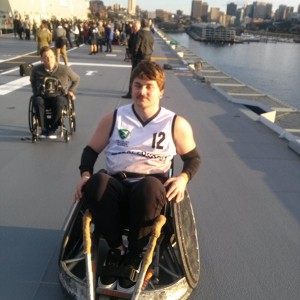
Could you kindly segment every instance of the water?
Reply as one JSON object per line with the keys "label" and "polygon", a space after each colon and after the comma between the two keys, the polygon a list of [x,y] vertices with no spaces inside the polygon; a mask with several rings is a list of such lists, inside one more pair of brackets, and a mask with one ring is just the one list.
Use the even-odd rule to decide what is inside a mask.
{"label": "water", "polygon": [[221,71],[262,92],[272,96],[291,106],[300,110],[300,43],[250,43],[227,45],[222,46],[195,41],[185,33],[179,34],[170,34],[170,36],[180,44],[188,48],[196,55],[200,57]]}

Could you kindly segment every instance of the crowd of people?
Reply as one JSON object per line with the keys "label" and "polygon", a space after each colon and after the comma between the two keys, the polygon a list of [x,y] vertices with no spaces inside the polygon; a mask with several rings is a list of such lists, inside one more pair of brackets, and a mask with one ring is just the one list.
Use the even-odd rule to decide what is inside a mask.
{"label": "crowd of people", "polygon": [[[23,19],[17,17],[13,20],[14,28],[14,36],[22,40],[32,40],[37,41],[37,56],[41,48],[45,46],[51,46],[52,41],[61,50],[57,54],[58,58],[61,54],[66,65],[67,63],[67,58],[64,52],[63,45],[67,48],[72,48],[75,44],[78,48],[82,44],[90,44],[90,55],[103,52],[112,52],[113,45],[119,45],[128,46],[128,41],[130,36],[135,30],[134,25],[136,21],[116,22],[111,22],[111,20],[101,20],[97,21],[93,20],[80,20],[74,21],[65,19],[57,20],[42,20],[39,25],[35,20],[32,21],[27,17]],[[131,50],[129,46],[127,50]],[[127,57],[127,61],[131,60]]]}

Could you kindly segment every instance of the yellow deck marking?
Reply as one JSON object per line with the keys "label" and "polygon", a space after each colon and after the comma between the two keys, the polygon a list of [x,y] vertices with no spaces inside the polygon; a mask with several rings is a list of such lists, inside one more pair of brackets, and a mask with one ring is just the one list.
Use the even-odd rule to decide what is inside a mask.
{"label": "yellow deck marking", "polygon": [[153,56],[152,58],[151,56],[151,60],[180,60],[178,58],[174,58],[162,57],[157,57]]}
{"label": "yellow deck marking", "polygon": [[9,61],[5,63],[12,64],[22,64],[26,62],[24,61]]}

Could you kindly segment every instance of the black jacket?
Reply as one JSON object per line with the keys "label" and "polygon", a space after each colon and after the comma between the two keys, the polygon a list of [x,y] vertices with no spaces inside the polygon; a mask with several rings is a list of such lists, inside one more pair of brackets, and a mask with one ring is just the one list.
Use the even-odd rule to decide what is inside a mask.
{"label": "black jacket", "polygon": [[138,31],[136,39],[136,43],[134,48],[133,53],[134,58],[141,60],[146,60],[150,59],[153,52],[154,39],[152,34],[149,28],[143,28]]}

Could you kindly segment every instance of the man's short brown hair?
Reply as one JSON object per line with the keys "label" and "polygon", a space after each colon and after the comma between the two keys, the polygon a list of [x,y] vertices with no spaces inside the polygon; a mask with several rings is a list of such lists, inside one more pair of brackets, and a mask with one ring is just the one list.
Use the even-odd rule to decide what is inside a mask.
{"label": "man's short brown hair", "polygon": [[150,61],[142,61],[134,68],[131,74],[130,81],[130,85],[132,85],[132,83],[135,78],[139,78],[148,80],[152,80],[156,81],[158,86],[160,90],[163,90],[165,85],[165,73],[161,66],[158,64],[154,62]]}
{"label": "man's short brown hair", "polygon": [[44,52],[53,51],[49,46],[43,46],[40,50],[39,52],[41,57],[42,57]]}

